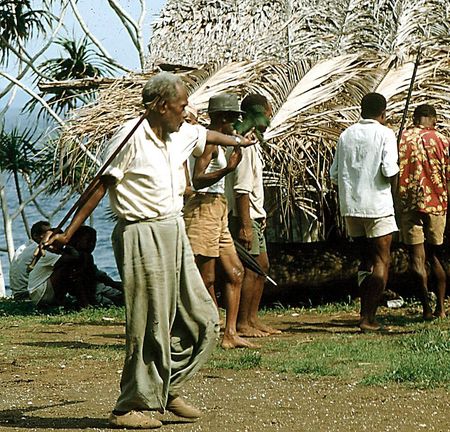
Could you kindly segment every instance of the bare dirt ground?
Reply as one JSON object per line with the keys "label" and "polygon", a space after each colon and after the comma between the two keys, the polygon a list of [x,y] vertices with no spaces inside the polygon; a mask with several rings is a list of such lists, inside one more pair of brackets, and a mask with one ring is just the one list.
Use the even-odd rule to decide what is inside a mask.
{"label": "bare dirt ground", "polygon": [[[273,431],[299,432],[304,431],[349,431],[450,431],[449,397],[446,389],[418,390],[400,386],[369,387],[337,378],[320,378],[314,379],[259,370],[236,371],[217,369],[205,369],[186,386],[184,396],[205,411],[204,417],[196,423],[190,424],[169,415],[162,416],[163,424],[162,431],[250,432]],[[109,431],[107,417],[117,397],[122,360],[119,356],[102,359],[94,355],[79,355],[80,350],[108,346],[116,347],[124,344],[123,323],[104,322],[104,325],[65,324],[59,325],[37,325],[33,328],[17,324],[1,325],[0,364],[0,431]],[[282,335],[274,337],[295,341],[338,332],[355,332],[356,314],[287,316],[265,315],[264,321],[284,330]],[[60,349],[61,355],[48,355],[50,346],[56,354]],[[269,338],[260,343],[271,343]]]}

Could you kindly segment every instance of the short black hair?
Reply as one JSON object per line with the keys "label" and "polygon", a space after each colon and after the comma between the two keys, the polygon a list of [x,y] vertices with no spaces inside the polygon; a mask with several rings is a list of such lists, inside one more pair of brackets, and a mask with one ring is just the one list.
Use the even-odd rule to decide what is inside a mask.
{"label": "short black hair", "polygon": [[361,103],[361,116],[364,118],[375,118],[380,116],[386,109],[387,103],[386,98],[382,95],[378,93],[368,93],[362,98]]}
{"label": "short black hair", "polygon": [[95,235],[96,237],[96,230],[93,228],[87,225],[81,225],[75,232],[69,242],[69,244],[73,245],[76,242],[82,237],[86,235],[94,237]]}
{"label": "short black hair", "polygon": [[269,103],[266,97],[260,94],[250,94],[245,97],[242,101],[241,104],[241,110],[244,112],[250,112],[254,110],[254,107],[261,106],[259,107],[267,108],[269,107]]}
{"label": "short black hair", "polygon": [[436,117],[436,112],[435,108],[431,105],[427,104],[423,104],[418,106],[415,108],[413,116],[414,121],[418,121],[423,117]]}
{"label": "short black hair", "polygon": [[31,228],[31,236],[32,238],[40,236],[46,233],[50,228],[50,222],[46,221],[39,221],[35,223],[34,223]]}

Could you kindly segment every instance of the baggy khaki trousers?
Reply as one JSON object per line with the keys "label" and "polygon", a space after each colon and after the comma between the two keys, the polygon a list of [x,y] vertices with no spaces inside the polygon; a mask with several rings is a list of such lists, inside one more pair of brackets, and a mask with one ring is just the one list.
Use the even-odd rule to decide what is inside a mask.
{"label": "baggy khaki trousers", "polygon": [[121,393],[114,409],[119,411],[142,410],[164,410],[167,403],[168,395],[177,396],[179,387],[196,373],[206,361],[216,344],[219,331],[219,319],[217,309],[205,287],[196,265],[186,234],[182,217],[167,220],[130,223],[119,221],[113,231],[112,240],[117,264],[124,285],[126,312],[126,356],[121,381]]}

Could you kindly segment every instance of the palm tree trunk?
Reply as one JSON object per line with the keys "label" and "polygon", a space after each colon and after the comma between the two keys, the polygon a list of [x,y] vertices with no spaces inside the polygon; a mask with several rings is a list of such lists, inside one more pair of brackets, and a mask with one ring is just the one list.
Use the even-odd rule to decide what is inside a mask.
{"label": "palm tree trunk", "polygon": [[[19,182],[18,172],[15,169],[13,172],[16,191],[19,203],[19,205],[22,205],[23,203],[22,195]],[[23,208],[20,213],[21,213],[22,220],[28,237],[31,238],[31,234],[27,218],[25,213],[25,209]]]}
{"label": "palm tree trunk", "polygon": [[6,243],[8,253],[9,261],[11,262],[13,258],[15,250],[13,237],[12,226],[12,220],[9,214],[6,194],[5,191],[5,187],[3,179],[3,173],[0,172],[0,203],[2,212]]}

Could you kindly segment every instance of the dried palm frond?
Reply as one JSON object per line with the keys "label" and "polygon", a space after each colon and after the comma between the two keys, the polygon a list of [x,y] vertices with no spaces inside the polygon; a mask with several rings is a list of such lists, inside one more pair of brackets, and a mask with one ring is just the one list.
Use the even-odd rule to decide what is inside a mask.
{"label": "dried palm frond", "polygon": [[[275,115],[266,135],[265,160],[265,183],[269,210],[274,209],[278,239],[311,239],[315,236],[324,237],[329,230],[325,220],[340,223],[335,208],[335,194],[330,188],[328,172],[336,140],[343,129],[358,120],[360,100],[366,92],[377,91],[388,97],[388,121],[393,130],[398,131],[417,50],[421,45],[423,54],[413,90],[409,113],[420,103],[432,103],[436,108],[443,127],[450,127],[450,3],[446,0],[342,0],[336,3],[325,0],[241,0],[168,0],[153,28],[148,61],[149,75],[136,75],[119,80],[107,89],[99,89],[99,101],[74,113],[60,139],[56,166],[68,165],[77,176],[67,177],[59,167],[61,183],[83,185],[92,174],[93,165],[81,150],[78,143],[83,143],[94,155],[98,155],[104,142],[118,125],[140,113],[140,89],[153,71],[153,65],[162,62],[188,66],[205,65],[180,73],[189,90],[191,102],[203,111],[210,96],[225,91],[234,91],[242,97],[253,92],[265,95],[273,105]],[[306,223],[308,234],[298,227]]]}

